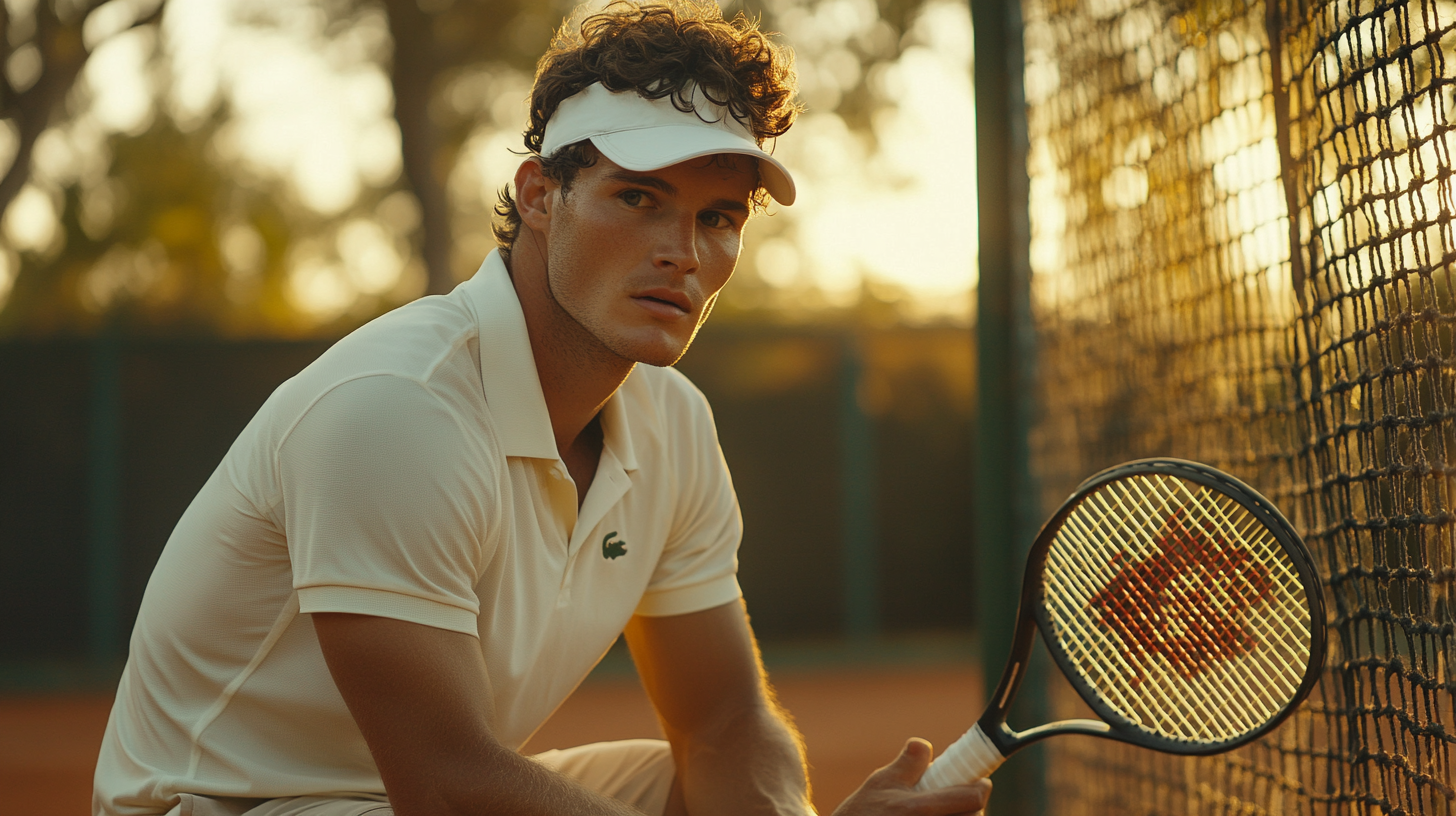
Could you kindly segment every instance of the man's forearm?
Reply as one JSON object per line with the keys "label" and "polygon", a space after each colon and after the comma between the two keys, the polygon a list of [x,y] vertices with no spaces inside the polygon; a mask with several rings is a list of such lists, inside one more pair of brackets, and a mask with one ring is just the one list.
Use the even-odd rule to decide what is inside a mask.
{"label": "man's forearm", "polygon": [[806,765],[800,741],[785,718],[768,705],[747,708],[724,721],[709,733],[674,738],[687,806],[692,816],[735,816],[739,814],[760,814],[778,816],[799,816],[813,813],[808,797]]}
{"label": "man's forearm", "polygon": [[403,816],[479,816],[490,814],[598,816],[641,816],[626,805],[601,796],[500,744],[490,730],[492,692],[479,642],[470,635],[388,618],[340,613],[317,613],[311,618],[329,669],[367,743],[396,814]]}
{"label": "man's forearm", "polygon": [[591,791],[569,778],[498,744],[483,748],[483,756],[469,762],[451,762],[452,767],[433,780],[411,780],[412,784],[402,785],[403,790],[388,790],[395,812],[401,816],[479,816],[483,814],[507,813],[532,816],[642,816],[638,811],[620,802]]}

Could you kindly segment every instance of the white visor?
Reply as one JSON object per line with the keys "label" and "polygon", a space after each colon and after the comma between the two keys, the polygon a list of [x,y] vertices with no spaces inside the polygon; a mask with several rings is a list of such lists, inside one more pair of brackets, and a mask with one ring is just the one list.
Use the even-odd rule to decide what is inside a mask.
{"label": "white visor", "polygon": [[724,107],[713,103],[693,84],[692,111],[682,111],[675,107],[672,94],[655,100],[646,99],[634,91],[612,92],[597,82],[581,92],[561,102],[546,126],[540,155],[550,157],[564,146],[589,139],[602,154],[621,167],[638,172],[655,170],[698,157],[726,153],[744,154],[758,158],[761,184],[782,206],[794,203],[796,186],[786,168],[756,144],[749,129]]}

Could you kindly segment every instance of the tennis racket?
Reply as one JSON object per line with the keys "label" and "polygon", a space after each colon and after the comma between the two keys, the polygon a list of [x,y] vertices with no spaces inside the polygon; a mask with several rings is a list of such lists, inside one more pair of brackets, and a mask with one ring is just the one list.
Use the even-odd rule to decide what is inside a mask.
{"label": "tennis racket", "polygon": [[[922,790],[967,783],[990,775],[1012,752],[1060,733],[1099,736],[1175,754],[1211,754],[1255,740],[1282,722],[1311,691],[1323,664],[1326,643],[1323,597],[1313,559],[1285,517],[1255,490],[1221,471],[1193,462],[1161,458],[1135,461],[1100,472],[1083,483],[1046,523],[1030,550],[1010,658],[980,721],[935,760],[918,785]],[[1037,628],[1051,655],[1073,686],[1101,720],[1068,720],[1017,732],[1006,726],[1005,715],[1024,675]]]}

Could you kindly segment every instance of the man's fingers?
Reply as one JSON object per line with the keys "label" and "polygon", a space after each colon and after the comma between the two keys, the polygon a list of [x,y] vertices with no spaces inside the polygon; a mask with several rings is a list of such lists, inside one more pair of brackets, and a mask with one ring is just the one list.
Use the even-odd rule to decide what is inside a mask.
{"label": "man's fingers", "polygon": [[974,813],[983,809],[988,801],[992,785],[988,778],[964,785],[954,785],[928,792],[918,794],[916,798],[917,812],[942,814],[961,813]]}
{"label": "man's fingers", "polygon": [[991,781],[986,779],[963,785],[954,785],[931,791],[912,790],[931,763],[933,752],[931,745],[922,739],[911,738],[894,761],[874,772],[861,787],[836,810],[836,816],[882,816],[889,813],[912,813],[927,816],[962,816],[976,814],[985,807],[991,790]]}
{"label": "man's fingers", "polygon": [[886,785],[911,787],[916,784],[929,766],[934,752],[929,742],[919,738],[910,738],[894,761],[874,772],[870,778],[871,783]]}

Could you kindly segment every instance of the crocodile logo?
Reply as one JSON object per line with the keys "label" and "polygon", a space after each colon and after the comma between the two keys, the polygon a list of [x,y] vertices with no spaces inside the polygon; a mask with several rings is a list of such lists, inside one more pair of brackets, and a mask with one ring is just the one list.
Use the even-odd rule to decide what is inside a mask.
{"label": "crocodile logo", "polygon": [[614,540],[618,533],[615,531],[607,534],[603,539],[602,544],[602,554],[605,559],[612,560],[625,555],[627,552],[625,540]]}

